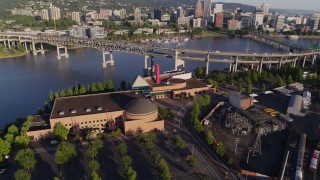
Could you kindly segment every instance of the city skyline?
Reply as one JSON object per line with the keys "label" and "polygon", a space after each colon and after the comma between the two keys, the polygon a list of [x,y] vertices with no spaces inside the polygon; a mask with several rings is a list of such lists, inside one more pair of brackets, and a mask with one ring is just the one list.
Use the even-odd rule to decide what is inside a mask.
{"label": "city skyline", "polygon": [[224,3],[239,3],[243,4],[256,6],[260,6],[264,3],[266,3],[270,5],[270,8],[275,9],[288,9],[305,10],[309,10],[318,11],[320,12],[319,8],[320,4],[320,1],[318,0],[308,0],[308,3],[301,3],[301,1],[295,0],[291,0],[290,2],[290,6],[288,6],[288,1],[269,0],[244,0],[246,1],[240,0],[226,0],[220,1],[212,0],[213,3],[221,2]]}

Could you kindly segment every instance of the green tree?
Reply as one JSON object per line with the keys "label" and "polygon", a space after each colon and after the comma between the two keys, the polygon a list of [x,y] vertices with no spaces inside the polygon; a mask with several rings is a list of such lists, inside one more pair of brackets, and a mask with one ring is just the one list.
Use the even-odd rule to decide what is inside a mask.
{"label": "green tree", "polygon": [[91,174],[92,180],[102,180],[102,179],[96,171],[93,171]]}
{"label": "green tree", "polygon": [[7,133],[5,136],[5,140],[10,143],[10,144],[14,142],[14,138],[15,138],[13,134]]}
{"label": "green tree", "polygon": [[82,95],[87,93],[86,87],[82,84],[80,88],[79,93]]}
{"label": "green tree", "polygon": [[51,105],[52,106],[55,99],[54,93],[51,91],[49,93],[49,101]]}
{"label": "green tree", "polygon": [[21,147],[27,147],[28,143],[29,145],[30,139],[26,134],[22,134],[20,135],[15,137],[14,143],[18,146]]}
{"label": "green tree", "polygon": [[66,140],[68,136],[69,132],[69,131],[65,126],[60,123],[59,123],[55,125],[54,130],[54,134],[61,140]]}
{"label": "green tree", "polygon": [[122,80],[120,84],[120,88],[123,90],[127,89],[126,88],[126,83],[127,85],[126,81]]}
{"label": "green tree", "polygon": [[259,82],[258,81],[259,76],[257,71],[252,71],[251,76],[251,81],[255,83]]}
{"label": "green tree", "polygon": [[88,156],[92,159],[93,159],[97,156],[98,152],[98,149],[91,145],[91,146],[88,147],[87,152]]}
{"label": "green tree", "polygon": [[44,105],[45,113],[48,114],[51,112],[51,109],[48,103],[46,102],[44,102]]}
{"label": "green tree", "polygon": [[266,85],[263,83],[261,87],[261,91],[266,91]]}
{"label": "green tree", "polygon": [[148,141],[145,143],[145,147],[150,151],[155,148],[153,147],[155,146],[153,142],[152,141]]}
{"label": "green tree", "polygon": [[120,155],[123,156],[127,153],[128,149],[127,151],[127,146],[125,142],[121,142],[117,147],[117,150]]}
{"label": "green tree", "polygon": [[68,142],[62,141],[58,146],[56,151],[55,154],[54,160],[57,165],[63,165],[69,163],[77,154],[76,149],[74,144]]}
{"label": "green tree", "polygon": [[0,151],[0,162],[2,162],[4,157],[5,156],[9,154],[11,150],[11,146],[10,142],[6,141],[1,138],[0,139],[0,148],[1,146]]}
{"label": "green tree", "polygon": [[59,96],[62,97],[66,97],[67,96],[66,91],[64,88],[63,91],[62,89]]}
{"label": "green tree", "polygon": [[252,92],[253,84],[251,82],[251,81],[247,83],[246,93],[247,91],[247,93],[251,93]]}
{"label": "green tree", "polygon": [[277,85],[279,86],[283,86],[284,85],[283,78],[282,80],[281,76],[277,75]]}
{"label": "green tree", "polygon": [[218,90],[218,85],[217,81],[216,81],[212,79],[208,79],[208,83],[212,85],[213,85],[213,88],[217,90]]}
{"label": "green tree", "polygon": [[29,148],[25,148],[18,151],[14,159],[15,159],[15,161],[19,163],[24,169],[28,171],[33,169],[36,163],[35,155],[33,151]]}
{"label": "green tree", "polygon": [[206,75],[205,72],[206,74],[205,67],[199,67],[195,69],[195,74],[196,78],[200,79],[204,79]]}
{"label": "green tree", "polygon": [[219,142],[216,147],[216,153],[222,157],[224,156],[225,152],[225,148],[222,142]]}
{"label": "green tree", "polygon": [[14,175],[14,179],[17,180],[30,180],[31,178],[31,177],[30,173],[23,169],[20,169],[16,171]]}
{"label": "green tree", "polygon": [[200,106],[198,102],[194,102],[193,107],[192,105],[191,113],[190,111],[191,118],[193,122],[198,119],[198,117],[201,111],[200,110]]}
{"label": "green tree", "polygon": [[114,91],[114,84],[112,80],[110,79],[108,79],[106,87],[107,91],[111,92]]}
{"label": "green tree", "polygon": [[287,80],[287,82],[288,84],[292,84],[293,82],[292,76],[293,75],[289,74]]}
{"label": "green tree", "polygon": [[100,167],[100,163],[99,162],[95,160],[91,160],[91,162],[90,160],[88,165],[90,172],[92,172],[97,171]]}
{"label": "green tree", "polygon": [[213,144],[214,140],[214,138],[211,131],[209,129],[206,134],[206,140],[209,145]]}
{"label": "green tree", "polygon": [[122,162],[125,167],[126,170],[127,168],[128,170],[129,166],[131,166],[132,162],[132,158],[130,156],[126,155],[122,158]]}
{"label": "green tree", "polygon": [[76,96],[80,94],[79,89],[79,87],[77,85],[74,89],[74,95]]}
{"label": "green tree", "polygon": [[155,152],[152,152],[152,158],[154,162],[158,162],[161,158],[161,154],[157,151],[153,151]]}
{"label": "green tree", "polygon": [[98,82],[97,84],[97,88],[99,92],[104,92],[104,87],[102,83],[103,82]]}
{"label": "green tree", "polygon": [[26,120],[25,121],[22,125],[21,130],[21,134],[25,134],[28,130],[29,132],[29,128],[31,127],[31,120],[34,118],[31,116],[27,116]]}
{"label": "green tree", "polygon": [[158,111],[161,117],[166,118],[168,117],[170,113],[170,109],[168,108],[159,108],[159,110]]}
{"label": "green tree", "polygon": [[127,174],[127,180],[135,180],[137,176],[137,174],[135,170],[132,170],[134,169],[130,166],[127,170],[126,176]]}
{"label": "green tree", "polygon": [[201,132],[204,130],[202,125],[200,121],[198,120],[199,121],[195,121],[195,124],[194,122],[196,132],[200,133]]}
{"label": "green tree", "polygon": [[148,141],[154,142],[157,138],[157,135],[155,131],[151,131],[147,133],[147,137],[146,137]]}
{"label": "green tree", "polygon": [[68,87],[68,89],[66,95],[69,96],[73,96],[74,95],[72,87]]}
{"label": "green tree", "polygon": [[197,161],[195,157],[194,156],[190,156],[187,160],[191,167],[195,167],[197,163]]}
{"label": "green tree", "polygon": [[182,136],[180,136],[176,134],[176,135],[173,136],[172,139],[176,147],[180,149],[184,148],[186,146],[184,140],[180,137]]}
{"label": "green tree", "polygon": [[18,134],[19,130],[15,125],[11,125],[10,127],[9,125],[8,131],[10,134],[14,134],[14,135]]}
{"label": "green tree", "polygon": [[91,88],[91,93],[96,93],[100,91],[98,89],[96,83],[92,83]]}

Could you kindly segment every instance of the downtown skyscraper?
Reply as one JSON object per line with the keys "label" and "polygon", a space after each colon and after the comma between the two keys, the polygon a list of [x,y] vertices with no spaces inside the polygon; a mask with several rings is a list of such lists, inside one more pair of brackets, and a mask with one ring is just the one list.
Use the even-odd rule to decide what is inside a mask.
{"label": "downtown skyscraper", "polygon": [[198,0],[196,4],[194,17],[197,18],[198,18],[202,17],[203,13],[203,11],[202,4],[200,0]]}
{"label": "downtown skyscraper", "polygon": [[212,3],[211,0],[204,0],[204,4],[203,17],[204,18],[206,19],[211,16],[211,7]]}

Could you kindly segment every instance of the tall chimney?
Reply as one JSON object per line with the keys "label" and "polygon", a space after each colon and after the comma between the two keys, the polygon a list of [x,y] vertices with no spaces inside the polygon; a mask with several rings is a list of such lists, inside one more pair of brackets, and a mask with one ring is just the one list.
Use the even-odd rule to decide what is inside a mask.
{"label": "tall chimney", "polygon": [[159,84],[160,82],[160,65],[158,64],[155,65],[156,71],[156,84]]}

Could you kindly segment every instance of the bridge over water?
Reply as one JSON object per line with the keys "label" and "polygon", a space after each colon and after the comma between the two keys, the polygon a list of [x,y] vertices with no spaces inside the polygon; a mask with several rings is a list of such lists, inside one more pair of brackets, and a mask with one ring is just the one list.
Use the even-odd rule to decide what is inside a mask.
{"label": "bridge over water", "polygon": [[[121,52],[137,54],[144,56],[145,64],[144,70],[153,69],[152,67],[148,67],[147,63],[149,57],[153,63],[153,58],[157,56],[161,56],[174,59],[175,69],[184,68],[184,60],[202,61],[206,62],[206,74],[209,74],[209,63],[214,62],[225,63],[229,64],[229,72],[236,72],[239,64],[251,64],[251,69],[255,67],[258,71],[262,71],[263,65],[270,69],[274,64],[276,68],[280,68],[284,64],[291,63],[295,67],[298,65],[305,66],[306,61],[310,61],[313,65],[320,51],[315,51],[299,49],[301,51],[286,53],[253,53],[218,51],[170,48],[158,46],[133,43],[120,42],[97,39],[79,38],[75,38],[63,36],[56,36],[34,35],[19,33],[0,33],[0,40],[6,47],[11,48],[20,44],[24,46],[27,51],[31,51],[35,56],[39,53],[44,54],[43,44],[50,44],[57,47],[57,59],[60,60],[64,55],[65,59],[69,57],[67,47],[68,46],[88,47],[97,49],[102,52],[102,64],[105,69],[109,65],[114,65],[113,52],[117,51]],[[36,48],[36,44],[40,44],[40,48]],[[106,55],[110,55],[108,59],[106,59]]]}

